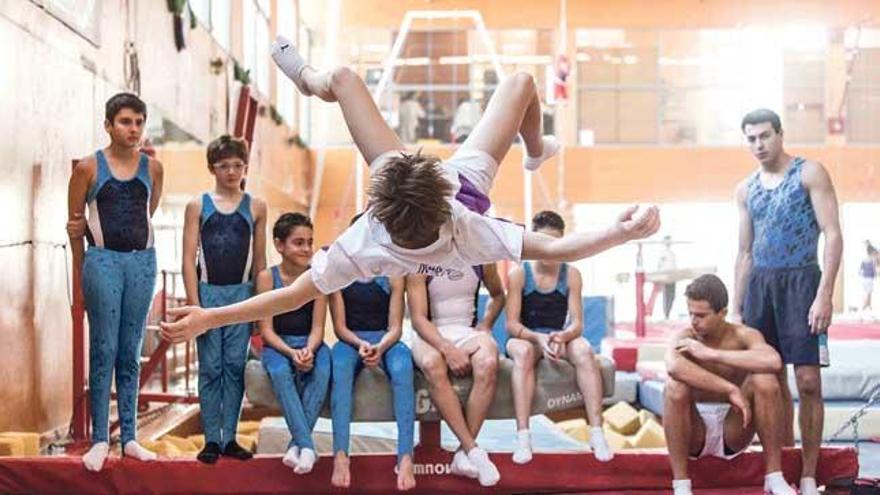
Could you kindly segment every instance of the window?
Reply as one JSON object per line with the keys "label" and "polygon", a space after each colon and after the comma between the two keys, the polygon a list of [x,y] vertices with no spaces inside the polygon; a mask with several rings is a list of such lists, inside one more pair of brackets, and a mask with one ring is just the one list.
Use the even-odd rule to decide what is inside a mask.
{"label": "window", "polygon": [[227,50],[229,49],[230,27],[230,0],[189,0],[189,6],[192,11],[195,18],[213,37],[221,47]]}
{"label": "window", "polygon": [[207,30],[211,31],[211,0],[189,0],[189,7],[195,17]]}
{"label": "window", "polygon": [[[276,106],[280,114],[284,120],[289,126],[293,126],[295,119],[295,98],[298,93],[292,81],[279,70],[275,70],[276,80]],[[296,40],[296,23],[293,0],[279,0],[277,6],[277,34],[292,40]]]}
{"label": "window", "polygon": [[823,141],[825,125],[825,59],[827,55],[827,34],[824,29],[808,27],[790,27],[775,29],[745,27],[738,29],[651,30],[583,29],[576,31],[579,130],[583,141],[599,144],[726,145],[741,144],[739,122],[745,113],[760,106],[777,110],[782,117],[788,141],[798,143]]}
{"label": "window", "polygon": [[230,47],[230,21],[231,9],[230,0],[211,0],[210,20],[211,32],[214,38],[221,47],[228,51]]}
{"label": "window", "polygon": [[880,29],[847,29],[844,42],[848,52],[848,62],[851,68],[850,81],[846,103],[847,121],[846,126],[847,140],[856,143],[880,143],[880,124],[876,117],[880,112]]}
{"label": "window", "polygon": [[268,20],[269,12],[261,10],[253,0],[244,0],[243,5],[243,60],[244,68],[250,71],[251,82],[255,89],[264,95],[269,95],[269,24]]}
{"label": "window", "polygon": [[[394,62],[394,76],[379,99],[379,106],[386,119],[405,141],[432,140],[447,143],[464,139],[470,131],[473,121],[479,118],[500,79],[488,41],[494,50],[500,67],[505,75],[522,70],[534,75],[543,97],[545,84],[545,67],[552,63],[555,46],[554,30],[501,30],[480,32],[471,19],[461,18],[439,26],[430,20],[421,19],[416,21],[404,40],[399,57]],[[398,33],[389,34],[387,30],[362,29],[353,34],[350,64],[358,69],[373,92],[382,76],[383,66]]]}

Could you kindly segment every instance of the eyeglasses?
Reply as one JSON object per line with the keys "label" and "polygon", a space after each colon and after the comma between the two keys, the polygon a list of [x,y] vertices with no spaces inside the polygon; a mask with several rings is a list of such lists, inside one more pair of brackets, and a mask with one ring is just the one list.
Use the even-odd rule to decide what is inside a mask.
{"label": "eyeglasses", "polygon": [[233,162],[229,163],[216,164],[212,166],[215,171],[226,172],[233,170],[237,172],[243,170],[246,165],[242,162]]}

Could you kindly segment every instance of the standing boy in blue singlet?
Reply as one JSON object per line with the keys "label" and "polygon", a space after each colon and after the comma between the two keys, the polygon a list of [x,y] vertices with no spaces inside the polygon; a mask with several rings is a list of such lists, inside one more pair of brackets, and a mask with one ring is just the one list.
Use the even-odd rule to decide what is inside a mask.
{"label": "standing boy in blue singlet", "polygon": [[[67,226],[74,265],[82,268],[82,287],[89,324],[89,396],[92,419],[92,447],[83,457],[84,466],[91,471],[100,471],[109,453],[109,407],[112,377],[115,369],[118,412],[121,428],[121,442],[123,455],[146,461],[155,459],[156,455],[140,446],[136,440],[136,422],[141,346],[156,277],[156,263],[151,218],[159,203],[163,181],[162,163],[138,151],[147,115],[145,104],[134,94],[120,93],[109,99],[105,107],[105,129],[112,141],[109,146],[80,161],[70,178],[68,199],[69,221]],[[88,238],[88,249],[84,254],[83,236]],[[82,215],[87,206],[89,214],[86,221]]]}
{"label": "standing boy in blue singlet", "polygon": [[[760,109],[747,114],[742,120],[741,128],[760,167],[737,185],[736,196],[739,212],[739,248],[735,270],[736,280],[733,313],[742,315],[742,323],[762,332],[766,341],[780,353],[784,363],[793,365],[799,394],[799,421],[803,444],[803,466],[800,488],[804,495],[818,495],[815,477],[824,420],[820,367],[829,365],[826,347],[821,343],[831,322],[833,289],[842,253],[842,241],[835,190],[828,172],[820,163],[787,154],[783,146],[783,133],[779,116],[770,110]],[[783,428],[785,444],[793,444],[793,406],[784,367],[780,377],[785,416]],[[825,242],[821,270],[817,253],[819,234],[824,234]]]}
{"label": "standing boy in blue singlet", "polygon": [[[244,141],[223,135],[210,143],[207,150],[208,169],[215,179],[214,192],[205,193],[189,202],[186,207],[183,240],[183,258],[182,269],[188,304],[208,308],[222,306],[245,300],[253,294],[253,277],[266,266],[265,235],[267,208],[265,202],[241,190],[241,182],[247,172],[248,150]],[[252,455],[235,441],[244,389],[244,370],[251,331],[251,323],[239,323],[220,327],[197,338],[199,365],[199,391],[200,413],[206,444],[197,457],[203,463],[214,464],[221,455],[243,460],[251,459]]]}
{"label": "standing boy in blue singlet", "polygon": [[[605,463],[613,458],[613,453],[606,441],[602,424],[602,388],[601,373],[589,343],[583,336],[582,279],[578,269],[565,263],[539,261],[524,263],[510,271],[507,301],[507,329],[511,337],[507,343],[507,352],[514,362],[511,385],[513,394],[517,425],[517,441],[512,460],[519,464],[528,463],[532,457],[529,427],[529,420],[535,388],[535,367],[538,360],[544,357],[555,360],[564,359],[575,366],[578,387],[584,399],[588,419],[591,427],[589,443],[597,459]],[[532,230],[554,237],[562,237],[565,227],[564,220],[553,211],[541,211],[532,220]]]}

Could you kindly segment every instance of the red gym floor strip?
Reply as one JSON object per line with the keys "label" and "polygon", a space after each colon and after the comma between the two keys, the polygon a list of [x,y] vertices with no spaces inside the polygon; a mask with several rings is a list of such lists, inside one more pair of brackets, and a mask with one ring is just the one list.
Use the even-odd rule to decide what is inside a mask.
{"label": "red gym floor strip", "polygon": [[[193,460],[162,460],[150,463],[111,458],[99,474],[85,471],[78,456],[11,458],[0,459],[0,493],[325,493],[330,491],[331,457],[322,457],[311,474],[299,477],[282,464],[278,456],[256,458],[246,462],[224,459],[212,467]],[[512,463],[510,454],[493,454],[492,458],[503,475],[501,481],[491,493],[550,493],[554,492],[647,493],[669,489],[671,476],[667,456],[661,452],[636,452],[618,454],[611,463],[598,463],[591,454],[536,454],[532,462],[524,466]],[[711,458],[692,462],[690,468],[695,488],[712,488],[707,493],[759,493],[764,474],[763,459],[760,453],[748,452],[729,462]],[[431,450],[417,453],[417,493],[439,493],[458,494],[488,492],[476,482],[447,474],[451,453]],[[394,455],[362,455],[352,458],[352,492],[386,494],[395,491]],[[855,451],[849,448],[822,448],[817,479],[820,484],[857,478],[858,463]],[[790,481],[797,480],[800,468],[800,451],[792,449],[784,451],[784,473]]]}

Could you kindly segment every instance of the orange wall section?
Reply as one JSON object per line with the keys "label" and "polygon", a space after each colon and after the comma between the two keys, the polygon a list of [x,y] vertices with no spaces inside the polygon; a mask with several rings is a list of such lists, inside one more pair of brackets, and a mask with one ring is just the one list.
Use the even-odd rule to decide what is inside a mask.
{"label": "orange wall section", "polygon": [[[758,0],[657,0],[649,2],[642,0],[567,0],[568,26],[633,28],[640,27],[666,27],[675,28],[732,26],[742,24],[764,24],[793,21],[836,26],[849,26],[860,22],[868,16],[880,17],[880,3],[873,0],[850,0],[843,2],[831,2],[819,0],[787,0],[771,2]],[[560,1],[436,0],[429,2],[422,0],[401,0],[393,2],[373,0],[344,0],[342,26],[397,28],[408,10],[480,10],[488,29],[555,28],[560,24]]]}

